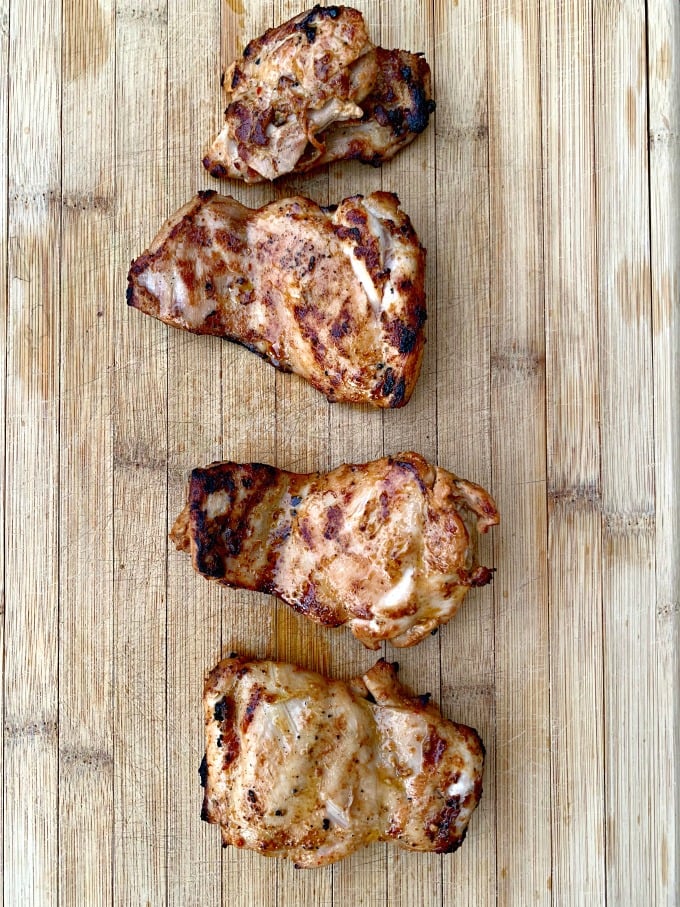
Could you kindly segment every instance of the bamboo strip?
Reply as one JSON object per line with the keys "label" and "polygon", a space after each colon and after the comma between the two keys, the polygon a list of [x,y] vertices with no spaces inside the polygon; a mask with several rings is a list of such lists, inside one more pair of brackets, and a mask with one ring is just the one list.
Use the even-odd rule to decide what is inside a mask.
{"label": "bamboo strip", "polygon": [[114,327],[116,354],[112,383],[114,526],[114,589],[115,703],[114,800],[115,818],[114,903],[161,905],[167,898],[167,780],[166,701],[167,612],[166,608],[167,454],[167,327],[125,306],[125,281],[129,261],[147,246],[167,214],[167,9],[166,2],[118,0],[116,8],[116,234],[119,245],[116,251]]}
{"label": "bamboo strip", "polygon": [[113,567],[111,558],[113,518],[111,408],[109,374],[113,361],[114,258],[110,241],[115,211],[114,74],[114,11],[112,2],[95,6],[81,1],[64,7],[62,135],[72,137],[63,146],[61,296],[64,302],[60,342],[61,387],[60,432],[60,492],[59,775],[59,891],[73,904],[110,904],[113,861]]}
{"label": "bamboo strip", "polygon": [[[444,467],[492,489],[490,437],[489,282],[489,215],[486,21],[487,5],[436,3],[434,20],[437,111],[435,115],[436,149],[436,194],[435,198],[437,342],[436,363],[438,462]],[[443,904],[483,905],[496,903],[495,745],[494,638],[493,587],[472,591],[454,620],[440,632],[442,707],[447,717],[476,727],[486,746],[484,792],[461,851],[443,859]],[[479,556],[484,564],[493,565],[493,531],[480,545]]]}
{"label": "bamboo strip", "polygon": [[[646,22],[642,5],[597,4],[594,19],[595,97],[599,329],[600,333],[601,440],[603,531],[602,579],[604,598],[604,697],[606,812],[606,879],[608,899],[617,904],[628,899],[632,890],[639,890],[647,903],[660,903],[660,830],[649,818],[654,797],[653,778],[656,697],[653,646],[656,615],[654,563],[655,525],[652,400],[649,214],[648,187]],[[649,844],[642,853],[636,844],[638,836]]]}
{"label": "bamboo strip", "polygon": [[[6,448],[6,514],[4,647],[4,849],[5,893],[9,902],[46,907],[58,902],[58,580],[58,490],[59,396],[58,339],[61,311],[59,276],[61,171],[60,113],[61,105],[61,7],[41,0],[32,4],[14,4],[9,25],[9,68],[8,216],[10,224],[7,260],[8,278]],[[42,43],[33,39],[42,32]]]}
{"label": "bamboo strip", "polygon": [[[0,575],[5,579],[5,541],[6,536],[5,505],[7,492],[6,457],[6,433],[5,410],[7,399],[7,346],[6,341],[8,334],[8,235],[9,231],[8,210],[8,171],[9,115],[8,99],[9,91],[9,0],[1,0],[0,5],[0,184],[3,188],[0,192],[0,335],[3,339],[2,358],[2,367],[0,371],[0,399],[4,408],[0,420],[0,443],[3,453],[3,464],[0,473],[0,530],[3,540],[0,550]],[[0,709],[3,719],[0,729],[0,778],[5,779],[4,767],[5,663],[5,628],[3,619],[0,623]],[[4,859],[0,859],[0,907],[4,904]],[[4,809],[0,809],[0,854],[4,855]]]}
{"label": "bamboo strip", "polygon": [[656,622],[653,651],[656,657],[657,738],[654,742],[656,778],[655,822],[660,827],[660,903],[672,907],[680,887],[680,780],[678,776],[678,754],[680,750],[680,722],[678,687],[678,656],[680,600],[680,505],[678,501],[678,465],[680,461],[680,430],[678,416],[680,397],[680,200],[680,7],[672,0],[648,3],[648,46],[651,240],[652,352],[654,367],[654,430],[656,557]]}
{"label": "bamboo strip", "polygon": [[587,6],[547,6],[541,24],[543,141],[544,155],[544,213],[549,515],[548,566],[550,589],[552,776],[553,897],[559,902],[590,904],[604,902],[604,774],[602,729],[603,689],[602,591],[600,577],[601,539],[601,506],[599,434],[598,361],[597,281],[592,92],[592,12]]}
{"label": "bamboo strip", "polygon": [[[654,644],[656,617],[654,555],[655,548],[654,431],[651,406],[652,394],[650,259],[648,171],[646,23],[642,4],[623,6],[601,3],[596,6],[594,25],[596,151],[600,329],[602,501],[604,520],[602,572],[604,596],[605,670],[605,752],[607,829],[606,850],[607,896],[614,904],[628,898],[632,889],[640,890],[647,903],[661,902],[660,829],[649,817],[657,793],[654,782],[657,684]],[[635,844],[638,836],[649,843],[642,853]]]}
{"label": "bamboo strip", "polygon": [[543,292],[540,85],[540,43],[538,3],[489,5],[488,30],[491,301],[490,347],[491,377],[492,487],[504,519],[493,537],[495,560],[500,569],[494,581],[496,662],[496,735],[497,863],[499,903],[547,903],[550,899],[551,873],[550,804],[548,592],[546,570],[545,362]]}

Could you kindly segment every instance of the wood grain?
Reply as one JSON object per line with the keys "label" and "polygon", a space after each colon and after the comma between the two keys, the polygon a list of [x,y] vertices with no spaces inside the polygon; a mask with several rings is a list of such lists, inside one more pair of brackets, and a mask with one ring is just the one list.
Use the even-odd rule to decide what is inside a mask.
{"label": "wood grain", "polygon": [[[48,1],[14,6],[9,20],[9,54],[8,205],[6,373],[8,377],[6,408],[5,465],[8,482],[5,498],[4,731],[4,869],[5,901],[30,905],[56,905],[58,893],[58,843],[59,593],[59,336],[61,316],[60,268],[61,184],[61,9]],[[37,45],[33,37],[44,28],[44,40]],[[34,76],[38,70],[43,77],[39,83]]]}
{"label": "wood grain", "polygon": [[[220,658],[221,590],[187,569],[187,557],[169,545],[167,619],[176,632],[167,635],[166,745],[167,749],[167,855],[169,904],[217,907],[221,902],[221,857],[218,837],[200,820],[198,769],[204,750],[204,726],[200,700],[205,671]],[[215,0],[193,0],[189,3],[170,0],[168,7],[168,212],[178,209],[207,183],[200,155],[205,143],[205,128],[219,113],[219,45],[205,43],[204,33],[219,34],[221,5]],[[168,332],[168,531],[185,502],[187,474],[192,467],[221,459],[223,437],[221,379],[221,343],[214,338],[195,338],[176,330]],[[200,893],[196,886],[196,867],[201,867],[202,883]]]}
{"label": "wood grain", "polygon": [[[437,107],[435,125],[436,183],[434,236],[436,311],[436,417],[437,455],[440,465],[492,489],[490,429],[490,298],[487,41],[487,5],[436,3],[435,8],[433,61],[435,66]],[[496,901],[495,740],[495,662],[493,585],[473,592],[452,623],[440,631],[441,701],[445,715],[476,727],[486,744],[483,797],[463,848],[455,859],[442,862],[443,903],[488,904]],[[492,538],[483,539],[480,549],[483,564],[494,566]],[[455,35],[465,35],[466,54],[450,54],[449,46]]]}
{"label": "wood grain", "polygon": [[[593,390],[599,383],[598,355],[599,339],[597,300],[597,253],[593,115],[592,16],[590,8],[548,4],[542,19],[542,56],[543,164],[548,500],[548,578],[550,593],[550,701],[551,715],[553,884],[555,892],[578,892],[582,904],[605,902],[604,852],[604,766],[602,728],[603,698],[602,680],[603,657],[601,558],[600,400]],[[569,603],[569,608],[552,608],[553,601]]]}
{"label": "wood grain", "polygon": [[[251,37],[305,8],[303,0],[78,0],[69,4],[0,0],[0,319],[3,325],[0,527],[3,533],[2,710],[2,903],[10,905],[106,905],[483,907],[494,904],[677,904],[680,840],[678,657],[680,600],[678,470],[680,459],[680,9],[676,1],[571,3],[455,0],[394,4],[357,0],[376,43],[425,52],[433,70],[437,111],[426,133],[380,170],[349,162],[265,187],[216,182],[205,173],[200,158],[223,118],[222,73]],[[421,856],[378,844],[329,869],[297,872],[290,864],[220,847],[218,830],[200,821],[201,689],[204,675],[220,655],[235,651],[286,658],[347,679],[376,661],[346,630],[324,631],[270,598],[205,583],[166,540],[192,467],[215,459],[256,460],[306,472],[410,449],[488,487],[498,500],[503,524],[482,541],[482,560],[496,568],[493,585],[471,593],[455,620],[413,650],[383,649],[415,691],[431,691],[446,715],[479,728],[487,748],[484,796],[459,854]],[[295,192],[325,203],[379,189],[397,192],[427,249],[428,340],[421,378],[409,406],[395,412],[327,403],[317,391],[232,344],[171,330],[125,306],[126,270],[172,211],[209,186],[254,207]]]}
{"label": "wood grain", "polygon": [[491,485],[503,518],[493,537],[494,561],[500,568],[494,579],[495,633],[497,885],[499,903],[548,903],[551,899],[552,850],[550,832],[550,731],[546,492],[545,370],[543,226],[539,8],[535,1],[495,7],[488,20],[487,51],[489,139],[490,326]]}
{"label": "wood grain", "polygon": [[[111,555],[113,516],[111,401],[109,376],[114,357],[112,324],[117,306],[114,291],[115,260],[110,241],[115,209],[114,73],[114,5],[81,1],[64,6],[63,59],[69,61],[63,72],[61,135],[70,137],[70,151],[64,154],[62,169],[62,215],[61,296],[64,303],[59,346],[60,389],[59,574],[59,888],[76,902],[86,904],[104,903],[110,897],[114,851],[113,809],[114,734],[111,718],[113,703],[113,565]],[[100,105],[92,106],[91,97],[102,97]]]}
{"label": "wood grain", "polygon": [[[8,187],[9,93],[9,0],[3,0],[0,4],[0,186]],[[8,337],[8,193],[0,190],[0,337]],[[3,619],[0,623],[0,662],[3,680],[0,686],[0,711],[5,715],[4,697],[5,687],[5,619],[6,608],[4,583],[0,600]],[[6,536],[5,509],[7,489],[6,454],[0,474],[0,530],[4,542]],[[6,367],[0,370],[0,398],[3,402],[3,414],[7,401],[7,371]],[[4,719],[0,731],[0,774],[4,780]],[[6,452],[6,418],[0,419],[0,443]],[[4,853],[4,808],[0,812],[0,852]],[[0,548],[0,575],[6,579],[5,560],[5,543]],[[0,905],[4,905],[4,884],[0,884]],[[0,875],[4,881],[4,863],[3,859]]]}
{"label": "wood grain", "polygon": [[669,906],[676,902],[680,881],[680,780],[679,776],[680,723],[677,719],[679,698],[678,617],[680,610],[680,509],[677,505],[678,469],[680,462],[680,421],[677,414],[680,395],[680,204],[680,75],[680,5],[669,0],[648,4],[648,41],[650,217],[654,431],[656,556],[655,563],[656,590],[654,640],[652,648],[654,679],[653,697],[657,722],[653,756],[654,790],[670,792],[659,800],[655,820],[661,830],[658,855],[660,880],[659,903]]}
{"label": "wood grain", "polygon": [[[595,97],[595,148],[598,177],[597,226],[601,396],[601,463],[603,532],[605,781],[607,894],[614,903],[626,898],[642,877],[647,882],[650,903],[660,903],[662,895],[661,828],[652,818],[655,773],[653,767],[657,734],[655,712],[656,665],[653,651],[656,619],[655,557],[655,512],[653,394],[651,283],[648,171],[646,22],[643,4],[622,7],[602,3],[594,19]],[[640,854],[630,833],[631,823],[650,846]],[[624,456],[627,468],[620,468]],[[617,160],[612,167],[614,148]]]}
{"label": "wood grain", "polygon": [[161,904],[167,900],[167,743],[166,739],[167,615],[168,405],[167,331],[156,322],[125,306],[126,275],[130,260],[145,248],[168,213],[167,4],[161,0],[119,0],[116,7],[116,249],[113,316],[115,347],[112,398],[114,524],[113,528],[115,692],[114,723],[114,834],[113,901],[117,904]]}

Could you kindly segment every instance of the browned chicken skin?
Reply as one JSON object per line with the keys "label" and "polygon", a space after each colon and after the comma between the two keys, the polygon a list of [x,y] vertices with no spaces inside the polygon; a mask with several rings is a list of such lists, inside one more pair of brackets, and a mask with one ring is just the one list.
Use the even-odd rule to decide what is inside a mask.
{"label": "browned chicken skin", "polygon": [[485,531],[500,521],[493,499],[481,488],[432,465],[413,452],[360,465],[344,465],[327,474],[296,474],[259,464],[217,463],[191,473],[187,504],[170,533],[178,549],[190,552],[196,571],[222,584],[275,594],[309,618],[331,627],[347,623],[355,636],[368,647],[376,650],[384,639],[399,647],[412,646],[453,616],[470,587],[488,584],[493,573],[475,560],[475,531]]}
{"label": "browned chicken skin", "polygon": [[375,165],[390,158],[426,128],[432,110],[430,68],[422,56],[403,51],[377,48],[370,42],[361,13],[353,8],[316,6],[250,42],[240,59],[234,62],[225,74],[228,100],[224,126],[203,162],[213,177],[229,177],[252,182],[271,180],[289,172],[302,172],[337,159],[355,159]]}
{"label": "browned chicken skin", "polygon": [[128,278],[128,304],[173,326],[197,333],[217,335],[241,343],[284,371],[295,371],[333,401],[367,402],[380,407],[399,407],[408,402],[419,373],[423,351],[426,311],[424,287],[425,253],[395,194],[379,192],[345,199],[332,211],[302,197],[283,199],[253,211],[231,198],[204,191],[170,218],[147,251],[132,263]]}
{"label": "browned chicken skin", "polygon": [[291,665],[232,656],[218,664],[206,680],[204,695],[207,747],[201,773],[205,790],[202,819],[220,826],[223,844],[254,850],[265,856],[288,857],[301,869],[329,864],[374,841],[392,841],[405,849],[445,853],[455,851],[462,843],[470,817],[481,797],[484,748],[474,729],[446,720],[426,696],[413,697],[398,683],[395,666],[381,660],[362,677],[346,684]]}

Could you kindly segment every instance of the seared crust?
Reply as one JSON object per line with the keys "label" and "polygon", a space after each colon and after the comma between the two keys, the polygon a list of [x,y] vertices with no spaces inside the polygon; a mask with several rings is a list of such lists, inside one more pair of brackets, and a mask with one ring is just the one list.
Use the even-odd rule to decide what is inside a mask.
{"label": "seared crust", "polygon": [[131,264],[128,280],[127,304],[172,326],[197,333],[217,335],[242,344],[282,370],[297,372],[332,401],[368,402],[379,407],[400,407],[408,401],[418,376],[423,353],[426,312],[424,287],[425,253],[396,195],[380,192],[345,199],[332,212],[303,197],[285,199],[252,211],[232,198],[203,191],[167,221],[147,251]]}
{"label": "seared crust", "polygon": [[435,103],[431,98],[431,79],[430,68],[423,56],[399,50],[376,48],[372,53],[376,62],[376,80],[370,93],[361,104],[363,115],[361,120],[335,123],[323,135],[324,149],[318,157],[312,152],[301,159],[295,170],[304,170],[337,160],[350,159],[376,166],[391,158],[427,127],[430,114],[435,110]]}
{"label": "seared crust", "polygon": [[191,473],[187,504],[170,535],[179,550],[190,550],[195,570],[221,584],[272,593],[312,620],[330,627],[347,623],[355,636],[369,648],[376,648],[387,638],[396,646],[412,646],[452,617],[470,588],[490,582],[492,570],[477,563],[474,536],[499,522],[495,501],[481,488],[429,464],[417,454],[407,453],[362,465],[344,465],[327,474],[296,474],[257,464],[216,463]]}
{"label": "seared crust", "polygon": [[373,47],[361,13],[348,7],[314,7],[250,42],[241,57],[225,73],[227,101],[224,126],[202,163],[215,178],[231,177],[249,182],[269,181],[291,172],[303,172],[336,159],[351,158],[375,165],[387,160],[424,130],[435,105],[431,97],[430,67],[421,55]]}
{"label": "seared crust", "polygon": [[207,746],[201,774],[205,789],[202,819],[220,826],[223,843],[293,860],[298,867],[318,867],[337,861],[372,841],[393,841],[405,849],[443,853],[455,851],[463,841],[469,820],[481,796],[484,748],[474,729],[445,720],[426,694],[415,698],[398,683],[395,666],[381,660],[361,678],[346,684],[291,665],[234,656],[219,663],[205,681],[204,698]]}

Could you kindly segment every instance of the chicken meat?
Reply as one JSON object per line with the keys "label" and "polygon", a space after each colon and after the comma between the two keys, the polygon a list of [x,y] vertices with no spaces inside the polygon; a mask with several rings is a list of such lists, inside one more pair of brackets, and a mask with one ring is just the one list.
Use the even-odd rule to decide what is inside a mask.
{"label": "chicken meat", "polygon": [[404,453],[362,465],[343,465],[327,474],[297,474],[260,464],[217,463],[191,472],[187,504],[170,532],[177,549],[191,553],[194,568],[205,577],[224,585],[272,593],[315,622],[333,627],[347,623],[354,635],[368,648],[377,649],[383,639],[398,647],[412,646],[453,616],[469,589],[490,582],[493,571],[477,562],[474,537],[500,521],[494,501],[481,487],[431,465],[416,453]]}
{"label": "chicken meat", "polygon": [[322,208],[307,198],[298,197],[280,200],[253,211],[232,198],[208,191],[200,193],[166,222],[149,249],[130,265],[127,304],[172,326],[201,334],[213,334],[242,344],[277,367],[301,375],[332,401],[365,402],[381,407],[399,407],[408,402],[419,373],[425,339],[425,252],[396,195],[380,192],[347,198],[334,208]]}
{"label": "chicken meat", "polygon": [[241,57],[224,73],[228,100],[223,127],[202,163],[215,178],[230,177],[250,183],[274,179],[287,173],[304,171],[338,159],[354,159],[375,165],[389,159],[425,129],[435,105],[431,97],[431,76],[428,64],[420,54],[377,48],[370,42],[362,14],[353,8],[316,6],[250,42]]}
{"label": "chicken meat", "polygon": [[412,697],[397,680],[396,666],[381,660],[362,677],[345,684],[292,665],[233,656],[219,663],[205,681],[204,698],[207,746],[200,772],[205,791],[201,818],[220,827],[223,844],[254,850],[265,856],[288,857],[299,868],[319,867],[337,861],[373,841],[391,841],[408,850],[450,853],[462,844],[470,818],[481,796],[484,749],[476,730],[444,719],[427,695]]}

